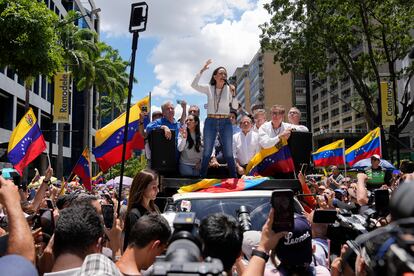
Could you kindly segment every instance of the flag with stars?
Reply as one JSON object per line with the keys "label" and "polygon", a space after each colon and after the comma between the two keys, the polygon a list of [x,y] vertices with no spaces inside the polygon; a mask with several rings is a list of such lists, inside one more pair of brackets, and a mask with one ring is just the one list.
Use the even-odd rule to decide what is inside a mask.
{"label": "flag with stars", "polygon": [[273,147],[267,149],[263,149],[255,155],[246,167],[247,175],[252,176],[272,176],[277,173],[281,173],[285,174],[294,172],[294,165],[290,150],[288,144],[286,140],[282,139],[278,144]]}
{"label": "flag with stars", "polygon": [[[122,151],[124,135],[124,130],[126,113],[125,112],[113,121],[101,129],[97,130],[95,138],[95,143],[96,147],[93,149],[93,153],[102,171],[106,172],[109,168],[122,161]],[[144,149],[144,139],[139,131],[141,107],[149,105],[149,96],[146,96],[131,107],[128,128],[128,135],[127,140],[125,160],[128,160],[132,155],[132,151],[135,149]]]}
{"label": "flag with stars", "polygon": [[8,147],[8,159],[13,165],[17,172],[21,175],[23,170],[27,165],[41,154],[46,148],[46,144],[43,136],[41,132],[35,115],[32,109],[30,108],[20,121],[16,128],[12,132]]}
{"label": "flag with stars", "polygon": [[314,162],[314,165],[317,167],[329,166],[334,165],[340,165],[345,163],[344,154],[345,141],[342,139],[329,144],[320,148],[316,151],[312,153],[312,157]]}
{"label": "flag with stars", "polygon": [[91,191],[91,179],[90,166],[89,149],[85,148],[75,166],[72,171],[73,174],[75,174],[80,177],[81,181],[81,182],[85,188],[89,191]]}
{"label": "flag with stars", "polygon": [[370,158],[372,155],[377,154],[381,157],[381,132],[379,127],[378,127],[370,132],[356,143],[345,151],[346,158],[346,162],[352,167],[356,162],[363,159]]}

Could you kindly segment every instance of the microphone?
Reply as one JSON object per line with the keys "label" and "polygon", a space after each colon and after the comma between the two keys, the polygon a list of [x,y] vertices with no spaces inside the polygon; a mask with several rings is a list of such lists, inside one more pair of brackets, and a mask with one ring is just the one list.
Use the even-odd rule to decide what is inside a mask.
{"label": "microphone", "polygon": [[223,79],[224,83],[229,86],[231,85],[229,84],[227,79]]}

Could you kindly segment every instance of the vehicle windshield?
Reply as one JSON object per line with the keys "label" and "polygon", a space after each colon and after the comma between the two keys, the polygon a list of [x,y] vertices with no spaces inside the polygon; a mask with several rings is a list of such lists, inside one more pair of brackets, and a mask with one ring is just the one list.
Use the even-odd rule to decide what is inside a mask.
{"label": "vehicle windshield", "polygon": [[[251,222],[252,226],[251,229],[260,231],[267,218],[270,208],[270,197],[261,196],[261,197],[219,198],[201,198],[186,200],[179,200],[174,203],[178,212],[187,211],[195,212],[197,219],[201,220],[209,214],[218,213],[224,213],[232,216],[237,219],[237,211],[241,205],[245,205],[250,213]],[[300,208],[295,200],[295,212],[301,212]],[[189,205],[188,201],[192,202]]]}

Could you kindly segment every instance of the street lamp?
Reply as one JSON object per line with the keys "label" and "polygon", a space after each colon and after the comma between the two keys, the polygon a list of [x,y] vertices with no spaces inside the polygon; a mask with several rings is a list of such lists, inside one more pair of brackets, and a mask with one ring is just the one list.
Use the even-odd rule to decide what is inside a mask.
{"label": "street lamp", "polygon": [[133,34],[131,59],[129,80],[128,91],[128,97],[127,102],[125,123],[124,130],[124,134],[122,154],[122,159],[120,173],[120,179],[118,197],[118,217],[119,215],[122,191],[124,168],[126,151],[126,147],[128,136],[128,129],[130,110],[131,101],[133,84],[134,77],[135,59],[139,36],[139,32],[142,32],[146,30],[147,19],[148,15],[148,5],[144,2],[140,2],[138,3],[133,3],[131,6],[131,15],[130,20],[129,31]]}

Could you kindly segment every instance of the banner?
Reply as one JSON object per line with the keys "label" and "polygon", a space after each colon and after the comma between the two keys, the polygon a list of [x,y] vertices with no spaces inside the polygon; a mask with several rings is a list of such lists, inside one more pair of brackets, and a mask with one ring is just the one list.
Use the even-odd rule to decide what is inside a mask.
{"label": "banner", "polygon": [[395,124],[395,118],[394,99],[392,83],[389,81],[385,81],[381,82],[381,98],[382,120],[382,124],[384,127],[388,127]]}
{"label": "banner", "polygon": [[54,106],[53,119],[53,123],[69,123],[69,115],[70,101],[71,85],[70,72],[60,72],[55,75],[54,78],[55,87],[54,92]]}

